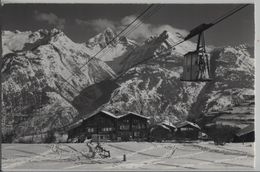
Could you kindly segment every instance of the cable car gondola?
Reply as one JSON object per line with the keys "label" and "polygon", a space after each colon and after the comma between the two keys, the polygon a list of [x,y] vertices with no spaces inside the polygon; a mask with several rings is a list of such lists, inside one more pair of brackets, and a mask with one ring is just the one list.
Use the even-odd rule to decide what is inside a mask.
{"label": "cable car gondola", "polygon": [[196,50],[188,53],[184,55],[183,66],[183,72],[181,80],[183,81],[187,81],[196,82],[196,81],[200,82],[211,81],[210,74],[210,64],[209,60],[210,57],[208,53],[206,52],[205,43],[203,31],[207,29],[213,25],[213,24],[209,23],[211,24],[202,24],[197,27],[193,29],[187,37],[185,37],[185,40],[190,39],[190,38],[196,36],[194,35],[198,35],[198,39],[197,46]]}

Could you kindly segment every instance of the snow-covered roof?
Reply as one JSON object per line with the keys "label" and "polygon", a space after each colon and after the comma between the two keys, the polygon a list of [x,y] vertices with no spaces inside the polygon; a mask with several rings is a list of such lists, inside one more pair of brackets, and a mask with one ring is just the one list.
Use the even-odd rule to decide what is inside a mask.
{"label": "snow-covered roof", "polygon": [[74,129],[75,128],[81,125],[83,121],[84,121],[100,113],[101,112],[114,118],[117,119],[118,117],[111,113],[107,111],[101,110],[97,110],[95,111],[88,116],[81,119],[74,123],[70,125],[69,124],[68,130]]}
{"label": "snow-covered roof", "polygon": [[185,121],[177,125],[177,128],[179,128],[183,127],[187,125],[190,125],[196,128],[201,129],[198,125],[189,121]]}
{"label": "snow-covered roof", "polygon": [[150,131],[151,132],[156,129],[156,128],[161,127],[169,131],[171,131],[171,129],[167,126],[161,123],[162,124],[158,124],[152,127]]}
{"label": "snow-covered roof", "polygon": [[174,128],[178,128],[170,122],[165,122],[167,121],[163,122],[162,121],[162,125],[168,126]]}
{"label": "snow-covered roof", "polygon": [[83,118],[73,124],[68,127],[69,128],[68,130],[75,128],[81,125],[82,122],[100,113],[101,112],[107,115],[112,117],[113,118],[118,119],[128,115],[133,115],[138,116],[142,118],[149,119],[149,117],[144,116],[133,112],[129,112],[126,114],[119,116],[117,116],[107,111],[103,110],[97,110],[95,111],[86,117]]}
{"label": "snow-covered roof", "polygon": [[134,112],[129,112],[123,115],[117,117],[120,118],[130,115],[134,115],[142,118],[148,119],[150,118],[143,115],[138,114]]}
{"label": "snow-covered roof", "polygon": [[93,113],[83,120],[89,119],[89,118],[94,116],[100,113],[101,112],[114,118],[116,118],[118,117],[113,114],[107,111],[103,110],[99,111],[98,111],[94,113]]}
{"label": "snow-covered roof", "polygon": [[250,133],[254,131],[254,124],[250,124],[252,125],[248,125],[247,127],[243,128],[242,129],[238,131],[239,132],[235,134],[239,137],[246,134]]}

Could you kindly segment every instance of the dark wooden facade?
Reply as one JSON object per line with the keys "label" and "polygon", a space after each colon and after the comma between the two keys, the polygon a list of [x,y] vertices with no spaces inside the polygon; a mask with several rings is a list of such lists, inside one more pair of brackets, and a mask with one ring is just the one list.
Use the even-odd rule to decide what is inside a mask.
{"label": "dark wooden facade", "polygon": [[91,115],[85,119],[79,124],[68,131],[68,137],[70,142],[76,139],[76,142],[82,142],[86,139],[91,139],[94,141],[118,141],[141,140],[145,140],[147,137],[147,127],[148,118],[144,116],[130,112],[124,115],[120,116],[116,116],[108,112],[104,111],[101,111]]}
{"label": "dark wooden facade", "polygon": [[159,123],[159,124],[154,125],[150,127],[149,138],[150,141],[158,141],[160,142],[164,140],[170,140],[174,139],[176,129],[177,129],[174,125],[170,124],[163,123]]}
{"label": "dark wooden facade", "polygon": [[183,122],[178,125],[177,124],[176,139],[193,140],[198,139],[199,134],[200,130],[200,127],[198,125],[188,121],[184,121],[186,122]]}
{"label": "dark wooden facade", "polygon": [[125,115],[119,116],[117,122],[117,128],[118,132],[117,133],[117,140],[127,141],[132,140],[146,140],[148,136],[148,126],[147,122],[149,118],[146,117],[132,112],[130,112]]}
{"label": "dark wooden facade", "polygon": [[13,123],[13,125],[18,125],[18,124],[23,122],[29,119],[29,116],[27,115],[18,114],[20,115],[16,115],[12,118],[14,118]]}
{"label": "dark wooden facade", "polygon": [[78,126],[69,131],[68,136],[69,134],[69,139],[78,138],[78,142],[83,142],[86,138],[91,139],[89,138],[98,139],[98,141],[111,140],[115,140],[116,138],[116,121],[117,117],[110,113],[105,111],[101,111],[92,115],[86,119]]}
{"label": "dark wooden facade", "polygon": [[240,130],[236,133],[234,138],[233,141],[234,142],[254,142],[255,140],[255,133],[254,124],[250,124],[252,125],[249,125],[246,127]]}

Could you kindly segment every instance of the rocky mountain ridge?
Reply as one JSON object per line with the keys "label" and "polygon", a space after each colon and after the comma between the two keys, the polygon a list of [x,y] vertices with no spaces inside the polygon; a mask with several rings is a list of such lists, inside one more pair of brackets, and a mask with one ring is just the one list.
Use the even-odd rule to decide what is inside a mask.
{"label": "rocky mountain ridge", "polygon": [[3,55],[2,78],[3,100],[3,112],[6,123],[9,128],[15,129],[18,134],[29,134],[35,132],[41,132],[66,125],[72,122],[79,114],[77,109],[71,104],[75,97],[79,95],[84,88],[98,82],[108,79],[114,78],[115,75],[112,69],[99,59],[94,59],[89,62],[86,67],[82,68],[82,65],[87,63],[91,56],[88,54],[88,50],[83,46],[72,41],[61,31],[54,29],[50,31],[42,30],[34,32],[15,32],[5,31],[2,33],[3,43]]}

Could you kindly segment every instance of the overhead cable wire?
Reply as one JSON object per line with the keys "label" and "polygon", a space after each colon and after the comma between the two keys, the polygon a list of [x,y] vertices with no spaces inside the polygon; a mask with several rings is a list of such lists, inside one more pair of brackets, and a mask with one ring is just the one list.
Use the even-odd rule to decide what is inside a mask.
{"label": "overhead cable wire", "polygon": [[[248,6],[250,4],[247,4],[237,7],[236,8],[229,11],[223,15],[222,15],[216,19],[212,22],[214,24],[211,27],[219,23],[224,20],[233,15],[244,8]],[[151,56],[129,67],[126,71],[121,73],[115,80],[117,80],[122,76],[129,70],[134,67],[143,63],[153,58],[153,59],[157,59],[161,54],[158,55],[158,56],[154,58],[154,56]],[[180,41],[173,45],[168,48],[168,50],[173,48],[186,41],[190,39],[188,39]],[[210,28],[210,27],[206,29],[204,30],[206,30]]]}
{"label": "overhead cable wire", "polygon": [[[112,39],[108,42],[106,46],[101,49],[93,56],[84,64],[80,67],[79,66],[79,70],[82,74],[83,72],[80,70],[84,67],[88,65],[90,61],[96,58],[96,56],[102,52],[107,47],[113,42],[124,32],[136,22],[140,18],[148,12],[154,5],[155,4],[151,4],[144,10],[131,22]],[[72,88],[78,92],[79,92],[81,91],[76,88],[75,87],[75,86],[70,83],[69,80],[70,79],[75,75],[75,73],[71,73],[71,74],[68,78],[64,79],[65,83],[69,84]]]}
{"label": "overhead cable wire", "polygon": [[[150,5],[138,16],[125,28],[120,32],[112,39],[107,43],[107,45],[100,50],[93,56],[84,64],[80,67],[79,66],[79,70],[88,64],[91,60],[96,58],[97,55],[101,53],[104,49],[119,37],[121,33],[122,33],[127,29],[136,21],[142,16],[155,5],[153,4]],[[66,79],[67,80],[68,80],[72,77],[73,77],[74,74],[73,74]]]}

